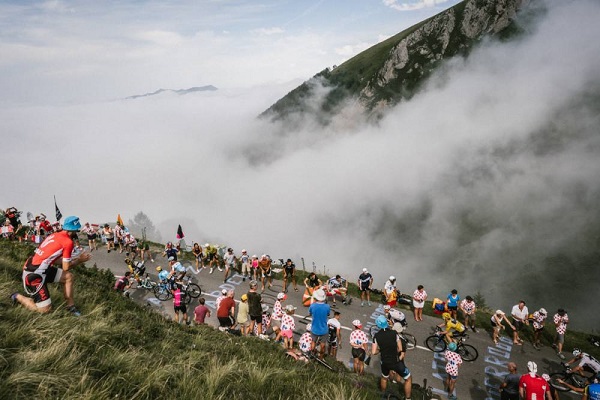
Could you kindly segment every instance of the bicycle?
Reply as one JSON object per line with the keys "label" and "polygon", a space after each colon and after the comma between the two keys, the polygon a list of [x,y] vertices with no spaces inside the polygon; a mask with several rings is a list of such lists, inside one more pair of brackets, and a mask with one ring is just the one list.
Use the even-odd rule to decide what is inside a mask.
{"label": "bicycle", "polygon": [[[475,361],[478,357],[478,352],[476,348],[471,345],[464,343],[468,337],[468,335],[464,333],[454,333],[453,337],[457,345],[456,353],[458,353],[464,361],[470,362]],[[445,336],[437,332],[425,339],[425,344],[431,351],[440,353],[446,350],[447,346],[445,339]]]}
{"label": "bicycle", "polygon": [[571,370],[565,363],[560,363],[564,368],[564,372],[558,372],[550,374],[550,385],[556,389],[557,391],[566,392],[572,389],[563,383],[567,383],[574,387],[583,388],[591,382],[589,378]]}
{"label": "bicycle", "polygon": [[[416,348],[416,344],[417,342],[415,336],[407,332],[403,331],[399,333],[398,334],[403,341],[404,342],[402,343],[406,345],[406,351],[412,350]],[[379,330],[379,329],[376,325],[372,325],[370,329],[370,335],[373,340],[375,335]]]}
{"label": "bicycle", "polygon": [[[182,289],[184,293],[184,303],[189,304],[192,298],[197,298],[202,294],[200,286],[196,284],[191,282],[192,277],[185,279],[182,285]],[[160,282],[153,289],[155,297],[161,301],[166,301],[174,296],[171,286],[171,282]]]}
{"label": "bicycle", "polygon": [[159,284],[150,278],[149,274],[146,274],[145,278],[143,279],[130,278],[131,287],[135,289],[140,289],[140,288],[148,290],[154,290],[154,288]]}

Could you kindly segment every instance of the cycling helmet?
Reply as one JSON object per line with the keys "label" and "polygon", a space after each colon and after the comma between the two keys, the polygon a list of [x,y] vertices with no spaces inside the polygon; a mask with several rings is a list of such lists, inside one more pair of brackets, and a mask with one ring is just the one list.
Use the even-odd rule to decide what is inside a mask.
{"label": "cycling helmet", "polygon": [[65,222],[63,224],[63,230],[68,231],[78,231],[81,229],[81,225],[79,219],[79,217],[75,216],[70,216],[65,218]]}
{"label": "cycling helmet", "polygon": [[454,342],[452,342],[448,344],[448,348],[449,350],[455,352],[457,348],[457,344]]}
{"label": "cycling helmet", "polygon": [[387,304],[383,306],[383,308],[385,311],[389,311],[391,308],[391,306]]}
{"label": "cycling helmet", "polygon": [[396,280],[395,275],[394,277],[393,275],[389,277],[390,282],[391,281],[395,281]]}
{"label": "cycling helmet", "polygon": [[447,320],[451,319],[451,314],[447,312],[446,312],[442,314],[442,318],[445,320]]}
{"label": "cycling helmet", "polygon": [[581,350],[578,348],[574,348],[572,352],[573,356],[577,357],[578,356],[581,354]]}
{"label": "cycling helmet", "polygon": [[546,381],[549,382],[550,380],[550,376],[547,374],[542,374],[542,378]]}
{"label": "cycling helmet", "polygon": [[352,325],[360,329],[361,327],[362,329],[362,325],[360,321],[360,320],[357,319],[352,321]]}
{"label": "cycling helmet", "polygon": [[379,316],[378,316],[376,320],[376,324],[378,328],[383,329],[388,328],[388,322],[385,316],[381,315]]}
{"label": "cycling helmet", "polygon": [[222,289],[221,294],[223,295],[227,295],[228,291],[227,289]]}
{"label": "cycling helmet", "polygon": [[157,266],[156,269],[156,271],[160,271],[158,272],[162,271],[162,267],[161,266]]}
{"label": "cycling helmet", "polygon": [[529,372],[534,374],[537,373],[537,364],[535,362],[531,361],[530,360],[527,364],[527,368]]}
{"label": "cycling helmet", "polygon": [[545,315],[547,314],[547,312],[544,308],[540,308],[539,313]]}

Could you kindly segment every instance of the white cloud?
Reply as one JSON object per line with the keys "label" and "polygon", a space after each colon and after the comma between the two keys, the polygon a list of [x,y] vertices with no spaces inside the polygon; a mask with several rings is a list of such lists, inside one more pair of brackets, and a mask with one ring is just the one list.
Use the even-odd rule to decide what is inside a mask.
{"label": "white cloud", "polygon": [[284,33],[285,31],[284,29],[277,27],[274,27],[270,28],[263,28],[255,29],[251,31],[253,34],[269,36],[272,35],[276,35]]}
{"label": "white cloud", "polygon": [[449,2],[451,0],[414,0],[400,3],[398,0],[382,0],[384,5],[398,11],[412,11],[436,7],[445,3]]}

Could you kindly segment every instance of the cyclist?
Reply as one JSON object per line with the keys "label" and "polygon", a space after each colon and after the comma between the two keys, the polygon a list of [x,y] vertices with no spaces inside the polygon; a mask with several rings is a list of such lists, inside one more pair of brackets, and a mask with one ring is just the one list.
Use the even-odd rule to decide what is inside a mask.
{"label": "cyclist", "polygon": [[442,314],[444,322],[438,325],[439,328],[444,328],[438,334],[445,336],[446,343],[453,343],[453,336],[460,336],[460,334],[464,333],[466,329],[462,323],[451,317],[450,313],[446,312]]}
{"label": "cyclist", "polygon": [[138,283],[141,281],[141,277],[145,274],[146,269],[143,261],[139,262],[134,262],[132,261],[128,258],[124,260],[127,265],[129,270],[134,276],[134,277]]}
{"label": "cyclist", "polygon": [[446,364],[445,369],[447,376],[445,384],[448,392],[448,399],[453,400],[457,399],[455,393],[455,389],[456,381],[458,377],[458,372],[459,368],[463,361],[460,355],[456,353],[457,347],[456,343],[452,342],[448,344],[448,350],[445,351],[444,356],[446,360]]}
{"label": "cyclist", "polygon": [[167,284],[169,276],[169,272],[165,270],[163,270],[161,266],[157,266],[156,269],[156,270],[158,273],[158,278],[159,282],[165,285]]}
{"label": "cyclist", "polygon": [[593,383],[585,387],[583,395],[582,400],[600,400],[600,375],[598,376],[597,376]]}
{"label": "cyclist", "polygon": [[169,280],[171,283],[173,289],[175,289],[175,283],[182,283],[184,278],[186,274],[186,270],[184,266],[178,261],[174,257],[170,257],[169,260],[170,269]]}
{"label": "cyclist", "polygon": [[347,298],[348,283],[346,279],[341,277],[339,274],[334,277],[330,278],[327,283],[327,288],[329,293],[332,294],[332,298],[333,306],[336,307],[336,300],[335,296],[339,294],[342,298],[342,303],[347,305],[347,299],[349,304],[351,304],[351,298],[349,301]]}
{"label": "cyclist", "polygon": [[385,393],[387,386],[387,381],[392,373],[400,376],[404,381],[404,393],[406,398],[410,398],[412,389],[411,386],[412,382],[412,378],[409,370],[404,363],[404,359],[405,353],[402,342],[395,331],[389,329],[388,322],[384,315],[379,315],[375,321],[377,326],[380,330],[374,335],[371,353],[373,356],[381,352],[381,371],[380,388]]}
{"label": "cyclist", "polygon": [[295,273],[295,265],[292,261],[291,259],[287,259],[286,264],[285,262],[283,273],[284,271],[283,282],[283,292],[287,294],[287,285],[290,281],[292,283],[295,291],[298,291]]}
{"label": "cyclist", "polygon": [[351,352],[353,359],[353,367],[354,371],[359,375],[363,375],[364,371],[364,362],[366,358],[368,347],[368,339],[366,333],[362,329],[362,325],[360,320],[353,320],[352,324],[354,328],[350,334],[349,341],[352,348]]}
{"label": "cyclist", "polygon": [[359,275],[357,283],[361,294],[361,307],[364,306],[365,298],[368,306],[371,306],[370,297],[370,293],[373,281],[373,276],[369,273],[367,268],[363,268],[362,273]]}
{"label": "cyclist", "polygon": [[408,324],[404,313],[396,309],[392,308],[388,305],[384,305],[384,313],[388,322],[389,326],[398,333],[402,333]]}
{"label": "cyclist", "polygon": [[[63,292],[67,306],[67,310],[76,316],[82,315],[75,306],[73,296],[73,276],[69,269],[74,266],[86,262],[91,258],[91,254],[86,252],[79,253],[79,255],[73,256],[74,242],[77,238],[77,233],[81,228],[79,218],[75,216],[70,216],[65,219],[62,230],[48,236],[25,262],[22,277],[24,286],[30,298],[17,293],[12,293],[11,298],[14,304],[18,302],[30,310],[45,313],[51,311],[51,299],[47,283],[63,283]],[[60,268],[54,265],[61,263]]]}
{"label": "cyclist", "polygon": [[563,363],[564,366],[568,366],[578,361],[578,365],[572,368],[572,372],[576,372],[580,375],[585,376],[584,371],[588,372],[593,373],[593,376],[600,374],[600,362],[593,357],[586,353],[581,351],[579,348],[574,348],[572,353],[574,358],[567,362]]}

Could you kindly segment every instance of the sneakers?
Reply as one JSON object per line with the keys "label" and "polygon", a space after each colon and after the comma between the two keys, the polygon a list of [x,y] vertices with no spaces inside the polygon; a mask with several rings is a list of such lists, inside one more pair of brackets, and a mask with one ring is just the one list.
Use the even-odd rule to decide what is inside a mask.
{"label": "sneakers", "polygon": [[560,352],[557,353],[557,354],[560,359],[563,360],[565,359],[565,356]]}
{"label": "sneakers", "polygon": [[13,306],[14,306],[18,303],[17,299],[18,293],[16,292],[12,294],[11,293],[10,298]]}
{"label": "sneakers", "polygon": [[210,274],[212,274],[214,272],[214,268],[211,267],[209,273]]}
{"label": "sneakers", "polygon": [[218,266],[218,269],[221,273],[223,270],[223,268],[219,267]]}
{"label": "sneakers", "polygon": [[76,308],[77,307],[73,305],[68,307],[67,306],[67,311],[68,311],[72,314],[77,317],[79,317],[81,316],[81,312]]}
{"label": "sneakers", "polygon": [[368,302],[367,305],[370,306],[371,306],[371,302]]}
{"label": "sneakers", "polygon": [[476,326],[471,326],[472,331],[475,333],[477,333],[478,332],[475,327]]}
{"label": "sneakers", "polygon": [[361,307],[364,307],[364,302],[361,302]]}

